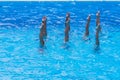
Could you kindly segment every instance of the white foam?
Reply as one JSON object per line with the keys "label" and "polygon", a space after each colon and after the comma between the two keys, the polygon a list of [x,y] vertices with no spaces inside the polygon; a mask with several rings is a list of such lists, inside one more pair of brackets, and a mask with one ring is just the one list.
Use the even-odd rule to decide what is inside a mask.
{"label": "white foam", "polygon": [[57,24],[61,24],[61,22],[59,21],[57,21]]}
{"label": "white foam", "polygon": [[109,13],[109,10],[105,10],[107,11],[104,11],[104,13]]}
{"label": "white foam", "polygon": [[0,26],[13,26],[17,28],[18,28],[18,26],[14,24],[8,23],[0,23]]}
{"label": "white foam", "polygon": [[58,16],[56,17],[59,19],[64,19],[64,17]]}
{"label": "white foam", "polygon": [[14,18],[7,18],[3,19],[3,21],[12,20],[17,20]]}

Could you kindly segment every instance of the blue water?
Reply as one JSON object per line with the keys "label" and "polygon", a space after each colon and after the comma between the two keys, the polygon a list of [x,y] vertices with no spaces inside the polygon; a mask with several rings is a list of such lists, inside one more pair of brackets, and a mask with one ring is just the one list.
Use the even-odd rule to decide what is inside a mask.
{"label": "blue water", "polygon": [[[119,80],[120,78],[120,2],[0,2],[0,80]],[[41,22],[42,16],[47,16],[47,28],[48,36],[43,51],[40,51],[39,46],[39,33],[40,29],[39,29]],[[96,51],[94,50],[95,38],[95,28],[96,12],[100,10],[102,32],[100,35],[100,49]],[[71,16],[71,21],[70,23],[71,27],[70,36],[70,40],[66,48],[63,48],[64,36],[64,28],[65,28],[64,24],[66,12],[70,12]],[[90,41],[83,41],[82,39],[85,29],[87,15],[91,13],[90,34]]]}

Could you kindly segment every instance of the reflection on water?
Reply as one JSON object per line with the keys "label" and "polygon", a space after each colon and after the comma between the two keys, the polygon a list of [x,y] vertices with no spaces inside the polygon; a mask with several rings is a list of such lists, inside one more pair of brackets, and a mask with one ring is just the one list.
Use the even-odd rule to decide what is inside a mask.
{"label": "reflection on water", "polygon": [[101,52],[100,45],[99,47],[95,47],[94,49],[94,53],[100,54]]}
{"label": "reflection on water", "polygon": [[65,43],[64,42],[62,48],[68,50],[69,50],[70,46],[70,43],[68,42]]}

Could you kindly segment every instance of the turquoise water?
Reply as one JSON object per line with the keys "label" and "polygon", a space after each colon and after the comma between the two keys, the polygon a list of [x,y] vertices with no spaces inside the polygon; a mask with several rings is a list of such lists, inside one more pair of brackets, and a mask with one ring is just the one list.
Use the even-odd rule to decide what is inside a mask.
{"label": "turquoise water", "polygon": [[[120,2],[1,2],[0,5],[0,66],[0,80],[119,80],[120,76],[120,39],[120,17],[119,19],[120,11]],[[47,28],[48,36],[45,42],[45,48],[41,52],[39,46],[39,31],[40,31],[39,27],[41,23],[42,16],[46,15],[48,20],[47,21]],[[100,10],[102,32],[100,35],[100,49],[96,51],[94,50],[95,38],[95,27],[96,11]],[[67,44],[65,48],[63,47],[64,39],[64,28],[65,28],[64,24],[66,12],[70,12],[71,16],[71,23],[70,40],[68,44]],[[90,34],[90,41],[83,41],[82,39],[85,29],[87,15],[91,13]]]}

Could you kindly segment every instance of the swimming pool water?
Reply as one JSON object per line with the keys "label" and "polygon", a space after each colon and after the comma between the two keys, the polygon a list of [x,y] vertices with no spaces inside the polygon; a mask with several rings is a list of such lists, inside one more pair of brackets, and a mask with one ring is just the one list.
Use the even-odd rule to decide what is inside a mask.
{"label": "swimming pool water", "polygon": [[[120,21],[120,2],[0,2],[0,80],[119,80],[120,78]],[[40,31],[39,27],[41,23],[42,16],[47,16],[47,28],[48,36],[43,51],[40,51],[39,46],[39,31]],[[95,28],[96,12],[100,9],[100,16],[102,31],[100,35],[100,49],[96,51],[94,50],[95,36]],[[66,12],[70,12],[71,16],[71,21],[70,23],[71,27],[70,36],[70,40],[67,47],[63,48],[64,36],[64,28],[65,28],[64,24]],[[90,32],[90,41],[83,41],[82,39],[85,29],[87,15],[91,13]]]}

